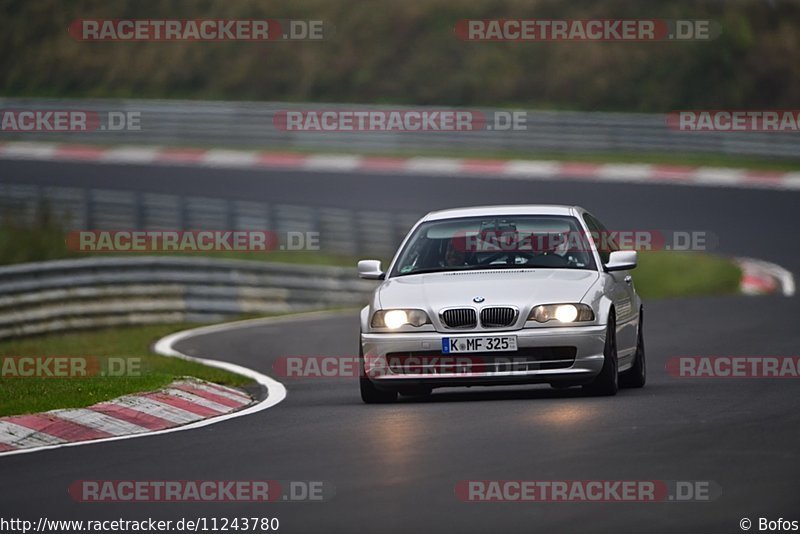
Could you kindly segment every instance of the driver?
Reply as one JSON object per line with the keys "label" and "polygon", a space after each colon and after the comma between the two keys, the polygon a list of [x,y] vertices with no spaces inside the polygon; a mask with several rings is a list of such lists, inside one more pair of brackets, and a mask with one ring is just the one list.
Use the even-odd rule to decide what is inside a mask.
{"label": "driver", "polygon": [[444,260],[444,266],[452,267],[455,266],[462,266],[466,265],[466,239],[457,237],[450,240],[448,243],[447,249]]}

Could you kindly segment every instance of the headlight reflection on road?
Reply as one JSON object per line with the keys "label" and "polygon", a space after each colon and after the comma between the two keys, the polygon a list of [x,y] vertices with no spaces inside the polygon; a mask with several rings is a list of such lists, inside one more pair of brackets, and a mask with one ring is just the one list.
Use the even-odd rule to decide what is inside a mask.
{"label": "headlight reflection on road", "polygon": [[532,414],[529,413],[527,419],[534,424],[539,425],[545,425],[558,428],[569,428],[580,425],[584,425],[589,421],[595,417],[595,409],[584,406],[566,404],[562,406],[548,407],[546,409],[536,408],[536,412]]}
{"label": "headlight reflection on road", "polygon": [[433,433],[427,422],[416,414],[403,412],[387,416],[382,414],[371,421],[369,425],[370,431],[364,434],[370,436],[371,445],[368,450],[377,451],[381,465],[376,467],[381,474],[383,480],[393,483],[407,481],[411,473],[415,472],[413,466],[425,453],[430,443],[430,437]]}

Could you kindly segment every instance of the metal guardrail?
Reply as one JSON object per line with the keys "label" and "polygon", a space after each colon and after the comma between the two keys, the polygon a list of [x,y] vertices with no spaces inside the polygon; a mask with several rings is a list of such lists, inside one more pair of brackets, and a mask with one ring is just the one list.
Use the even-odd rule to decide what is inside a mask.
{"label": "metal guardrail", "polygon": [[32,263],[0,267],[0,339],[68,330],[123,325],[174,322],[209,322],[242,315],[358,306],[365,303],[375,283],[358,279],[354,268],[280,264],[252,261],[197,258],[148,256],[133,258],[93,258]]}
{"label": "metal guardrail", "polygon": [[[426,149],[511,150],[531,153],[610,152],[668,152],[793,157],[800,153],[800,136],[794,133],[722,132],[681,132],[667,129],[665,115],[628,113],[527,111],[527,129],[518,131],[482,130],[467,132],[292,132],[276,128],[272,121],[278,111],[297,110],[447,109],[443,107],[372,106],[333,104],[302,104],[262,102],[127,100],[69,100],[0,98],[0,109],[75,110],[139,112],[141,120],[141,131],[98,131],[79,133],[20,133],[0,132],[0,139],[13,139],[107,143],[214,146],[304,150],[317,149],[365,152]],[[481,108],[489,116],[502,110]]]}
{"label": "metal guardrail", "polygon": [[385,258],[392,256],[406,233],[422,214],[399,212],[365,211],[269,203],[119,190],[0,183],[0,217],[10,217],[21,223],[32,223],[40,206],[46,205],[49,211],[70,230],[269,230],[283,237],[289,232],[313,232],[318,234],[320,251],[337,255],[354,256],[370,255]]}

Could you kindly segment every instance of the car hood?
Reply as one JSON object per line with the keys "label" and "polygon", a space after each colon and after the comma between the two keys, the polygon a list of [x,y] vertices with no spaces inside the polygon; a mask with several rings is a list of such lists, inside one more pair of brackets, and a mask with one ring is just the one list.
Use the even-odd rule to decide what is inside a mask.
{"label": "car hood", "polygon": [[[377,296],[381,308],[420,308],[436,315],[442,308],[463,306],[478,307],[497,305],[509,305],[518,307],[523,314],[538,304],[579,302],[599,277],[599,272],[588,270],[546,269],[506,269],[502,270],[449,272],[402,276],[389,279],[380,288]],[[481,296],[483,301],[476,304],[474,299]]]}

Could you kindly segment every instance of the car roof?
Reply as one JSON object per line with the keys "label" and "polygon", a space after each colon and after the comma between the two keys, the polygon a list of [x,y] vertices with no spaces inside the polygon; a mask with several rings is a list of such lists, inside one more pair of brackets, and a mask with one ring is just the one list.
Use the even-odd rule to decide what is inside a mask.
{"label": "car roof", "polygon": [[492,206],[481,206],[457,208],[430,212],[422,219],[426,221],[439,220],[463,217],[476,217],[497,216],[520,215],[556,215],[571,216],[586,210],[577,206],[555,205],[496,205]]}

